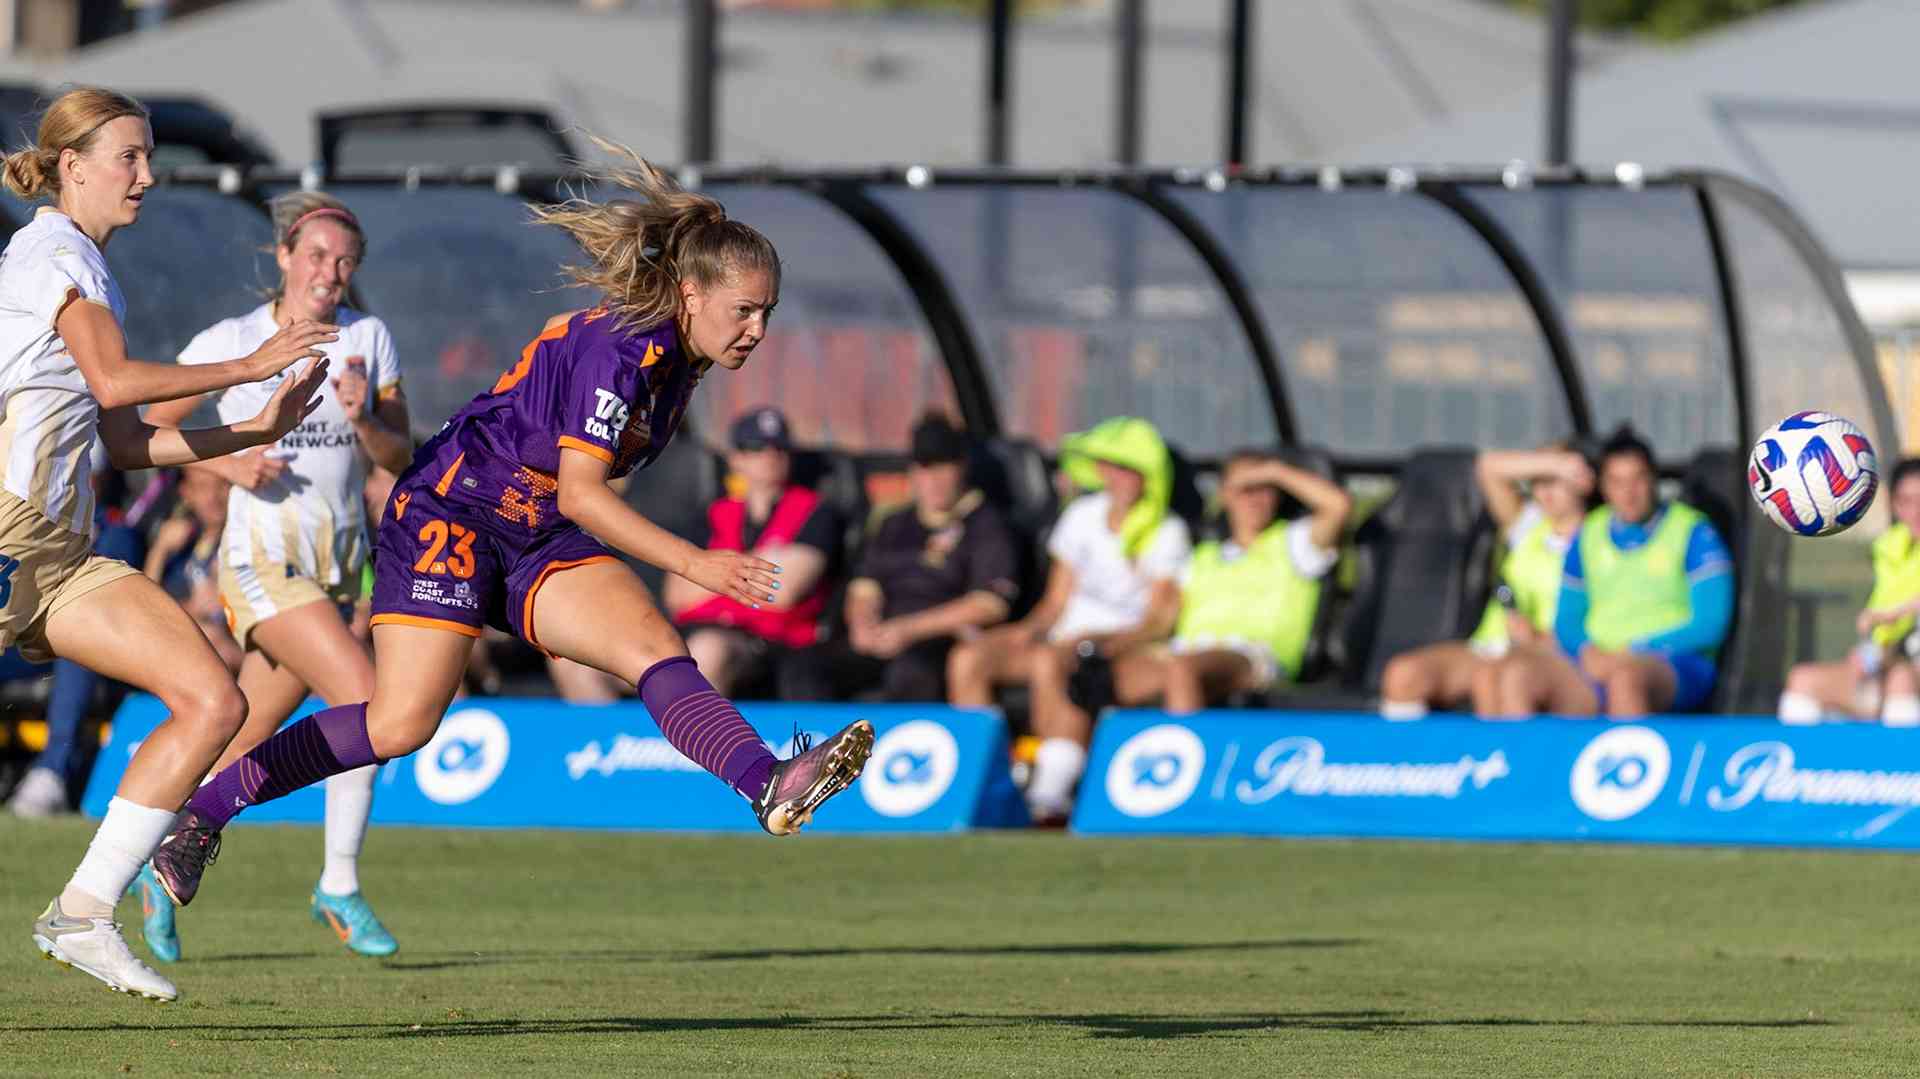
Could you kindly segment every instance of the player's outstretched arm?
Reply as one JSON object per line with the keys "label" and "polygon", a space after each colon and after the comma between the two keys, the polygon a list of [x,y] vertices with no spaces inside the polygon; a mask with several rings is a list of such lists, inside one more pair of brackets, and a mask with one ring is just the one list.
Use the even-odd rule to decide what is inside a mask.
{"label": "player's outstretched arm", "polygon": [[336,327],[302,320],[281,330],[247,357],[213,364],[183,365],[153,363],[129,358],[122,329],[108,309],[90,301],[69,302],[56,318],[56,327],[94,397],[104,410],[197,396],[239,384],[264,380],[303,359],[319,359],[317,346],[337,339]]}
{"label": "player's outstretched arm", "polygon": [[325,382],[328,364],[323,356],[312,361],[296,375],[283,381],[260,413],[249,420],[217,427],[184,430],[147,424],[131,406],[103,411],[100,427],[101,438],[115,467],[123,470],[188,464],[223,456],[276,441],[296,426],[321,403],[318,395]]}
{"label": "player's outstretched arm", "polygon": [[778,588],[779,566],[746,552],[703,550],[646,519],[608,485],[610,465],[591,454],[563,446],[558,464],[556,497],[560,513],[602,541],[627,554],[714,592],[757,608],[771,602]]}

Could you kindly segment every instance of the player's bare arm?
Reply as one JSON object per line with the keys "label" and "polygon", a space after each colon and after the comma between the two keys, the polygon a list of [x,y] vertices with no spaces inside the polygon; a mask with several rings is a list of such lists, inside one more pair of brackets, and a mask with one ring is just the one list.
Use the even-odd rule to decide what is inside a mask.
{"label": "player's bare arm", "polygon": [[88,386],[104,410],[197,396],[243,383],[261,381],[302,360],[322,358],[316,346],[335,340],[338,331],[333,326],[301,321],[287,327],[247,357],[220,363],[191,366],[147,362],[129,358],[122,330],[107,307],[70,299],[56,319],[56,326]]}
{"label": "player's bare arm", "polygon": [[100,433],[113,464],[120,469],[135,469],[189,464],[268,444],[285,435],[320,404],[318,394],[325,380],[328,363],[322,356],[308,364],[299,374],[284,381],[260,413],[254,418],[234,424],[198,429],[159,427],[145,422],[131,405],[102,412]]}
{"label": "player's bare arm", "polygon": [[564,516],[614,548],[714,592],[754,607],[771,602],[779,587],[779,566],[744,552],[704,550],[654,524],[629,505],[607,484],[610,468],[604,460],[567,447],[561,451],[557,480],[557,506]]}

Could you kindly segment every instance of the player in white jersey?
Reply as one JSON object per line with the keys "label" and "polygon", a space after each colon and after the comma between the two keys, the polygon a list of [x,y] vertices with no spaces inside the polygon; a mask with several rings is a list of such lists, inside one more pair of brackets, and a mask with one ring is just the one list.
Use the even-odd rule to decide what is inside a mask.
{"label": "player in white jersey", "polygon": [[[321,192],[296,192],[275,200],[272,207],[280,285],[266,303],[243,315],[218,322],[193,338],[178,360],[195,366],[246,352],[297,320],[337,324],[340,339],[321,348],[341,374],[322,395],[318,409],[273,447],[196,464],[233,482],[218,578],[231,629],[247,653],[238,679],[249,705],[247,722],[213,770],[217,772],[275,732],[312,692],[333,706],[371,698],[375,674],[369,653],[349,630],[368,555],[363,489],[369,460],[395,472],[404,470],[413,455],[398,360],[385,323],[352,307],[351,283],[366,246],[358,219],[338,200]],[[376,766],[367,766],[327,780],[323,872],[310,900],[310,913],[359,955],[388,956],[399,947],[360,892],[356,865],[371,809]],[[171,900],[148,866],[135,881],[145,914],[145,937],[154,956],[170,963],[181,954]],[[255,413],[272,388],[245,384],[216,394],[219,417],[227,422]],[[146,412],[149,423],[176,427],[194,411],[196,400],[158,404]]]}
{"label": "player in white jersey", "polygon": [[[33,941],[42,953],[124,991],[164,1000],[176,997],[175,987],[131,955],[113,918],[117,901],[245,718],[245,698],[190,616],[156,584],[125,563],[93,555],[90,446],[98,439],[121,469],[184,464],[271,443],[299,424],[325,380],[327,360],[313,347],[335,339],[332,326],[301,321],[240,359],[194,367],[143,362],[127,357],[123,297],[102,253],[113,232],[136,222],[151,179],[152,137],[144,106],[114,91],[81,87],[53,101],[40,121],[36,145],[4,156],[4,182],[16,195],[54,200],[11,238],[0,258],[0,648],[16,643],[31,660],[59,656],[158,696],[170,717],[141,743],[75,875],[34,924]],[[189,432],[144,423],[135,406],[273,378],[305,357],[313,362],[279,382],[259,413],[238,423]]]}

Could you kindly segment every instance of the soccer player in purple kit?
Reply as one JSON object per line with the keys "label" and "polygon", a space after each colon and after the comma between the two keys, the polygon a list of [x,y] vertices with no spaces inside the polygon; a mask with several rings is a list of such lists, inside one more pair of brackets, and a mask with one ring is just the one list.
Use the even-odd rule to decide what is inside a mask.
{"label": "soccer player in purple kit", "polygon": [[771,242],[706,196],[685,191],[629,150],[602,143],[631,162],[603,177],[638,196],[598,204],[577,199],[533,211],[539,220],[571,234],[588,259],[565,270],[570,280],[604,294],[601,306],[553,318],[512,367],[420,449],[394,488],[374,543],[375,691],[367,703],[326,709],[281,730],[200,787],[151,861],[156,875],[179,905],[191,903],[227,822],[240,811],[340,772],[408,754],[429,742],[462,679],[473,640],[490,623],[546,651],[630,680],[671,744],[747,798],[766,832],[785,836],[807,823],[817,806],[855,781],[872,750],[873,728],[863,719],[788,760],[777,760],[729,702],[713,690],[639,579],[609,549],[619,550],[750,605],[772,600],[780,567],[743,552],[700,549],[645,519],[608,484],[656,459],[676,431],[696,386],[713,365],[737,371],[760,341],[778,298],[781,266]]}

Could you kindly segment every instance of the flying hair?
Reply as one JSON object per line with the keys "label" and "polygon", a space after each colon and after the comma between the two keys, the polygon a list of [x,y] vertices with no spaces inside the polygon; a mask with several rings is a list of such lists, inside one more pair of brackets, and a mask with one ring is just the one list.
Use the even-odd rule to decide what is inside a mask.
{"label": "flying hair", "polygon": [[536,222],[559,228],[574,239],[587,259],[561,268],[569,282],[599,291],[620,326],[629,329],[648,329],[677,316],[681,307],[680,283],[690,281],[705,289],[754,271],[766,273],[777,296],[782,268],[773,244],[758,229],[728,218],[722,205],[710,196],[685,190],[665,173],[625,146],[591,135],[591,142],[619,163],[611,167],[581,165],[588,181],[622,189],[637,197],[596,202],[577,197],[532,210]]}

